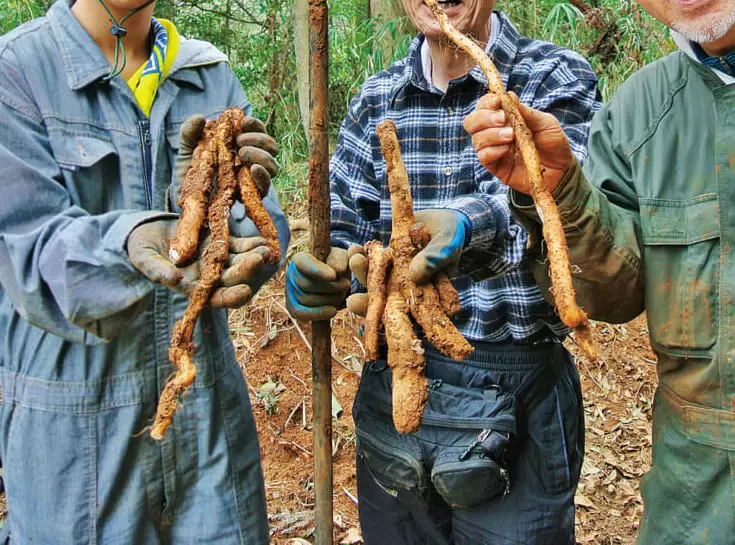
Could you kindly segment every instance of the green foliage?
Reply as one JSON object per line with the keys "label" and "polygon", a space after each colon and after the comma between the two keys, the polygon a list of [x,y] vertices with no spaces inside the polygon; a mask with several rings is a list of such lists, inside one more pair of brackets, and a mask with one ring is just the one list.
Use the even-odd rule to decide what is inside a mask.
{"label": "green foliage", "polygon": [[[301,122],[298,100],[292,18],[293,0],[157,0],[157,16],[173,19],[182,34],[210,41],[226,53],[253,106],[255,115],[264,120],[281,147],[279,158],[282,167],[276,185],[285,204],[304,202],[308,143]],[[662,25],[650,17],[633,0],[498,0],[495,8],[505,11],[523,35],[559,43],[587,56],[599,77],[603,96],[607,100],[625,79],[643,66],[667,54],[673,47]],[[369,17],[369,0],[330,0],[329,108],[329,133],[333,145],[350,101],[367,78],[404,55],[414,34],[404,17],[381,23]],[[53,0],[0,0],[0,33],[4,33],[23,22],[43,14]]]}
{"label": "green foliage", "polygon": [[567,0],[498,0],[497,8],[506,12],[522,34],[562,45],[585,55],[590,61],[600,80],[600,86],[605,102],[609,99],[618,87],[632,74],[644,66],[669,53],[674,47],[664,26],[649,15],[633,0],[586,0],[582,3],[592,9],[584,15],[576,5],[580,3]]}
{"label": "green foliage", "polygon": [[42,15],[47,7],[47,3],[43,1],[33,0],[2,0],[0,3],[0,34],[6,33],[22,23],[39,16]]}

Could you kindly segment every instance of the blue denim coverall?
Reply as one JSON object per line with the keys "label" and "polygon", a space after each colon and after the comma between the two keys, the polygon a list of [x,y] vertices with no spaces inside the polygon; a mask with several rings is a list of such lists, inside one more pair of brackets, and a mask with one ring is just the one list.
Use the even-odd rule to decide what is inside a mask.
{"label": "blue denim coverall", "polygon": [[[159,90],[149,118],[141,111],[123,78],[104,81],[111,67],[98,47],[70,12],[70,0],[59,0],[46,15],[0,37],[0,382],[4,399],[0,413],[0,454],[4,463],[9,515],[5,528],[13,542],[64,545],[101,544],[261,544],[269,542],[264,490],[257,437],[246,385],[236,359],[224,311],[204,310],[195,334],[197,378],[162,442],[153,442],[144,431],[154,415],[158,395],[172,371],[167,355],[171,330],[187,304],[186,298],[147,280],[129,263],[124,245],[131,230],[144,221],[171,216],[166,200],[182,122],[195,113],[213,117],[231,105],[251,109],[223,54],[207,43],[183,39],[175,66]],[[240,204],[232,210],[233,235],[248,236],[258,234]],[[288,242],[288,228],[273,191],[264,201],[276,222],[284,250]]]}

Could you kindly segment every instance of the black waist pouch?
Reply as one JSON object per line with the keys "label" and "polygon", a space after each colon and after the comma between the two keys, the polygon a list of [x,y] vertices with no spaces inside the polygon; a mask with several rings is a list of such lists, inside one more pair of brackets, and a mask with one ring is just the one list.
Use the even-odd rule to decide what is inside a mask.
{"label": "black waist pouch", "polygon": [[[508,461],[518,434],[519,399],[523,400],[524,385],[533,382],[537,384],[545,379],[549,392],[555,383],[550,365],[542,365],[530,372],[517,392],[503,391],[498,385],[482,389],[451,385],[439,379],[429,379],[429,395],[420,430],[408,436],[397,432],[392,423],[391,388],[391,371],[382,360],[366,364],[353,410],[359,450],[364,457],[366,467],[376,482],[388,493],[398,497],[404,491],[423,499],[431,485],[448,505],[457,508],[471,507],[504,495],[510,490],[511,480]],[[546,367],[552,376],[540,377]]]}

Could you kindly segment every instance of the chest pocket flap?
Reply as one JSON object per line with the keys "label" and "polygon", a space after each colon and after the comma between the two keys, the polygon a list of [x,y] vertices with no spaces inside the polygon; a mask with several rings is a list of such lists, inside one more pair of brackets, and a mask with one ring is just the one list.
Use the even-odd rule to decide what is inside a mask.
{"label": "chest pocket flap", "polygon": [[639,201],[643,240],[646,245],[664,245],[691,244],[719,237],[719,207],[716,194],[712,193],[698,196],[689,200],[643,199]]}
{"label": "chest pocket flap", "polygon": [[95,137],[83,136],[68,136],[52,142],[55,156],[60,166],[68,170],[76,170],[80,168],[88,168],[98,163],[105,157],[117,153],[112,143],[106,140]]}
{"label": "chest pocket flap", "polygon": [[644,245],[646,304],[651,339],[655,348],[676,356],[704,356],[714,345],[717,334],[718,293],[720,274],[720,238],[719,205],[716,194],[710,193],[685,200],[643,199],[639,202],[642,234]]}

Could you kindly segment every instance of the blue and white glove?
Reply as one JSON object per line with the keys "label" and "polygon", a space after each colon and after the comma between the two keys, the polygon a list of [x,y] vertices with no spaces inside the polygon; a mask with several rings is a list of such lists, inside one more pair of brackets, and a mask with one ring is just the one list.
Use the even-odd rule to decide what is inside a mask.
{"label": "blue and white glove", "polygon": [[463,249],[470,240],[472,228],[469,218],[463,213],[448,209],[424,209],[415,214],[416,223],[422,222],[431,236],[431,241],[412,259],[409,271],[411,280],[418,284],[423,284],[428,282],[440,271],[450,272],[459,260]]}
{"label": "blue and white glove", "polygon": [[350,290],[350,275],[348,267],[348,253],[345,249],[333,247],[325,263],[318,260],[311,254],[307,252],[302,252],[294,256],[286,271],[286,282],[285,293],[287,310],[294,318],[307,321],[318,321],[331,319],[342,306]]}

